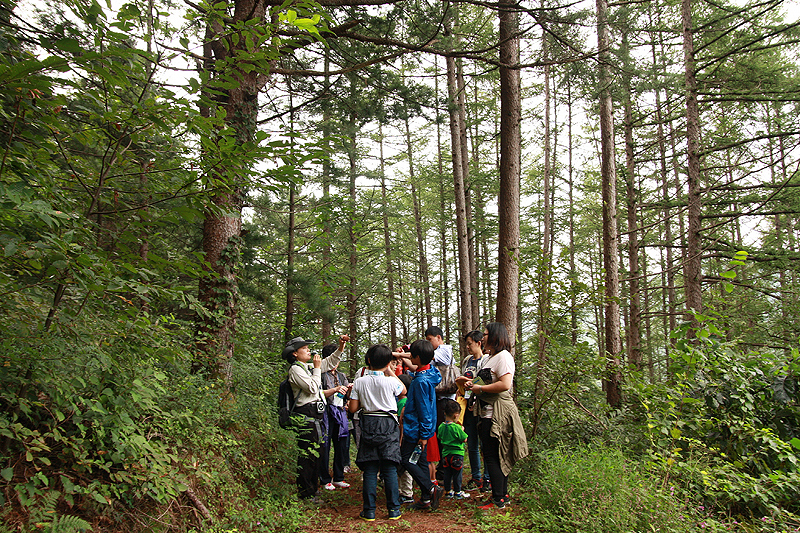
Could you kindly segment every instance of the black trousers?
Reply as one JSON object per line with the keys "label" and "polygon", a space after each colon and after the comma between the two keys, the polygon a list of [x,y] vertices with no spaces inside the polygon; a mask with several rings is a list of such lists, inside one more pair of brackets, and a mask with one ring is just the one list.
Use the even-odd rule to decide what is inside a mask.
{"label": "black trousers", "polygon": [[298,427],[296,437],[298,448],[297,471],[297,482],[299,497],[305,499],[315,496],[319,486],[318,465],[319,461],[318,456],[320,445],[319,425],[322,423],[320,419],[316,424],[313,422],[308,422]]}
{"label": "black trousers", "polygon": [[500,461],[499,440],[491,436],[492,420],[487,418],[481,418],[478,423],[478,431],[483,449],[485,470],[489,473],[491,485],[493,501],[498,502],[504,498],[507,493],[508,483],[508,476],[503,475]]}

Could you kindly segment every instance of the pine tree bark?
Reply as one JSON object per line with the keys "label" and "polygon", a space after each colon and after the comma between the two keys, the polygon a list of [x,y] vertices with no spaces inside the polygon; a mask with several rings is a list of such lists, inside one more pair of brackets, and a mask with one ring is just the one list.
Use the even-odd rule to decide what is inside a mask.
{"label": "pine tree bark", "polygon": [[505,0],[500,0],[499,7],[500,107],[500,190],[498,198],[499,230],[499,252],[496,320],[506,326],[510,335],[517,331],[519,294],[520,192],[521,158],[521,85],[519,65],[520,52],[519,27],[519,16],[515,3]]}
{"label": "pine tree bark", "polygon": [[598,51],[600,95],[599,107],[601,138],[601,168],[603,215],[603,254],[605,291],[604,316],[605,353],[607,360],[607,375],[604,381],[607,403],[613,407],[620,407],[622,402],[621,389],[620,357],[621,353],[619,269],[619,252],[617,222],[616,174],[612,100],[610,88],[612,81],[610,70],[610,35],[608,19],[608,0],[597,0]]}
{"label": "pine tree bark", "polygon": [[684,67],[684,77],[686,96],[686,130],[688,163],[687,169],[688,202],[687,211],[688,225],[687,248],[687,256],[684,270],[687,319],[691,320],[693,324],[697,324],[693,312],[702,313],[701,274],[701,202],[700,179],[700,137],[698,91],[695,70],[692,13],[692,0],[681,0],[681,15],[683,39]]}
{"label": "pine tree bark", "polygon": [[[461,129],[459,113],[457,108],[458,94],[457,76],[455,59],[451,57],[446,57],[448,99],[452,105],[449,106],[450,112],[451,155],[453,170],[458,259],[459,269],[459,290],[460,332],[464,332],[459,337],[468,332],[473,320],[471,314],[470,287],[470,264],[468,254],[467,225],[465,199],[464,173],[461,142]],[[446,26],[446,33],[450,33],[449,26]]]}
{"label": "pine tree bark", "polygon": [[[241,216],[248,161],[233,162],[227,161],[226,168],[211,169],[210,181],[215,183],[211,204],[205,215],[202,243],[206,267],[210,273],[201,279],[198,290],[198,298],[210,313],[198,319],[198,333],[196,345],[202,356],[192,367],[207,367],[211,376],[223,379],[228,386],[231,379],[230,361],[234,351],[239,296],[237,278],[237,269],[241,246]],[[267,79],[263,70],[259,68],[242,69],[240,64],[231,63],[230,58],[242,53],[251,54],[258,52],[257,39],[241,39],[236,45],[229,41],[230,28],[243,26],[250,21],[264,21],[267,11],[264,0],[234,0],[232,20],[223,24],[221,19],[208,22],[206,29],[203,70],[211,76],[211,85],[220,77],[229,76],[239,81],[235,87],[205,87],[200,107],[202,116],[210,117],[212,105],[225,110],[224,126],[233,131],[239,146],[253,142],[257,122],[258,96]],[[225,64],[221,73],[215,68]],[[252,31],[258,31],[255,24]]]}

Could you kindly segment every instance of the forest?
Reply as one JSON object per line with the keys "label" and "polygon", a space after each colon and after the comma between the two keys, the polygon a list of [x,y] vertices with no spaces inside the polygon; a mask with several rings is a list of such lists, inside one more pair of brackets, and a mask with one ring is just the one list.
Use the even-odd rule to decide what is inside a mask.
{"label": "forest", "polygon": [[[0,532],[158,531],[308,532],[311,510],[296,498],[293,434],[277,425],[277,390],[287,371],[280,351],[293,336],[316,340],[316,349],[346,333],[351,338],[341,369],[352,375],[375,342],[395,347],[422,337],[435,324],[463,357],[465,333],[497,320],[515,335],[515,393],[531,451],[510,476],[516,502],[510,513],[488,514],[465,506],[458,517],[478,531],[591,532],[800,531],[800,69],[800,7],[789,0],[516,1],[512,0],[62,0],[0,0]],[[402,521],[391,529],[414,530]]]}

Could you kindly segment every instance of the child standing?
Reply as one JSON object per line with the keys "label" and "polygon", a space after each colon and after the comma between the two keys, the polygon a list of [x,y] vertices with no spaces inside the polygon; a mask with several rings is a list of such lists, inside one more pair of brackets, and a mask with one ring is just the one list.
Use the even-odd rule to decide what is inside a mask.
{"label": "child standing", "polygon": [[417,340],[410,347],[412,365],[417,369],[409,390],[403,417],[403,440],[401,446],[401,453],[403,465],[421,489],[421,499],[410,507],[415,510],[432,510],[438,507],[444,489],[433,484],[429,476],[426,451],[428,442],[434,435],[436,428],[436,385],[441,382],[441,376],[438,370],[430,364],[434,356],[434,348],[428,340]]}
{"label": "child standing", "polygon": [[394,376],[388,377],[385,373],[392,359],[392,351],[386,345],[375,345],[370,347],[366,355],[369,368],[362,377],[354,381],[348,408],[351,413],[361,410],[359,418],[361,433],[356,462],[363,473],[363,509],[359,516],[366,521],[374,521],[376,510],[377,478],[379,472],[384,483],[389,520],[398,520],[401,516],[397,472],[397,468],[401,461],[400,444],[400,432],[397,414],[397,398],[407,392],[401,381]]}
{"label": "child standing", "polygon": [[457,420],[461,411],[461,406],[455,400],[445,399],[443,407],[445,421],[438,426],[437,435],[442,451],[443,458],[442,463],[444,478],[444,489],[447,493],[447,498],[463,499],[469,497],[469,494],[461,490],[462,484],[462,473],[464,453],[464,445],[468,436]]}

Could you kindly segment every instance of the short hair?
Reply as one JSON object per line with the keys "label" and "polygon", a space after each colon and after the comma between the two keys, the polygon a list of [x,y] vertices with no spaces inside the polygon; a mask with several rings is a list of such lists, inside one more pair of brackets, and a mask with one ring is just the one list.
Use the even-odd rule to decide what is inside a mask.
{"label": "short hair", "polygon": [[411,355],[419,358],[420,362],[423,366],[428,364],[434,359],[434,349],[431,343],[423,338],[412,343],[410,347]]}
{"label": "short hair", "polygon": [[384,344],[377,344],[370,347],[367,351],[365,358],[369,367],[374,370],[377,369],[381,369],[387,366],[393,358],[391,350]]}
{"label": "short hair", "polygon": [[459,403],[451,399],[444,399],[443,411],[446,416],[451,417],[457,414],[461,411],[461,407]]}
{"label": "short hair", "polygon": [[465,343],[470,337],[476,344],[480,344],[483,339],[484,335],[482,331],[478,330],[474,330],[464,335],[464,339]]}
{"label": "short hair", "polygon": [[507,329],[502,323],[496,322],[491,322],[486,324],[485,328],[487,333],[486,338],[485,348],[488,353],[493,355],[505,350],[511,351],[512,347],[511,341]]}
{"label": "short hair", "polygon": [[334,342],[323,347],[321,354],[321,358],[326,358],[332,354],[336,351],[338,347]]}
{"label": "short hair", "polygon": [[400,374],[398,377],[407,389],[411,386],[412,379],[411,375],[407,374],[403,373],[405,374]]}
{"label": "short hair", "polygon": [[431,326],[426,329],[424,336],[426,337],[430,335],[434,337],[438,336],[443,338],[444,334],[442,330],[439,326]]}

